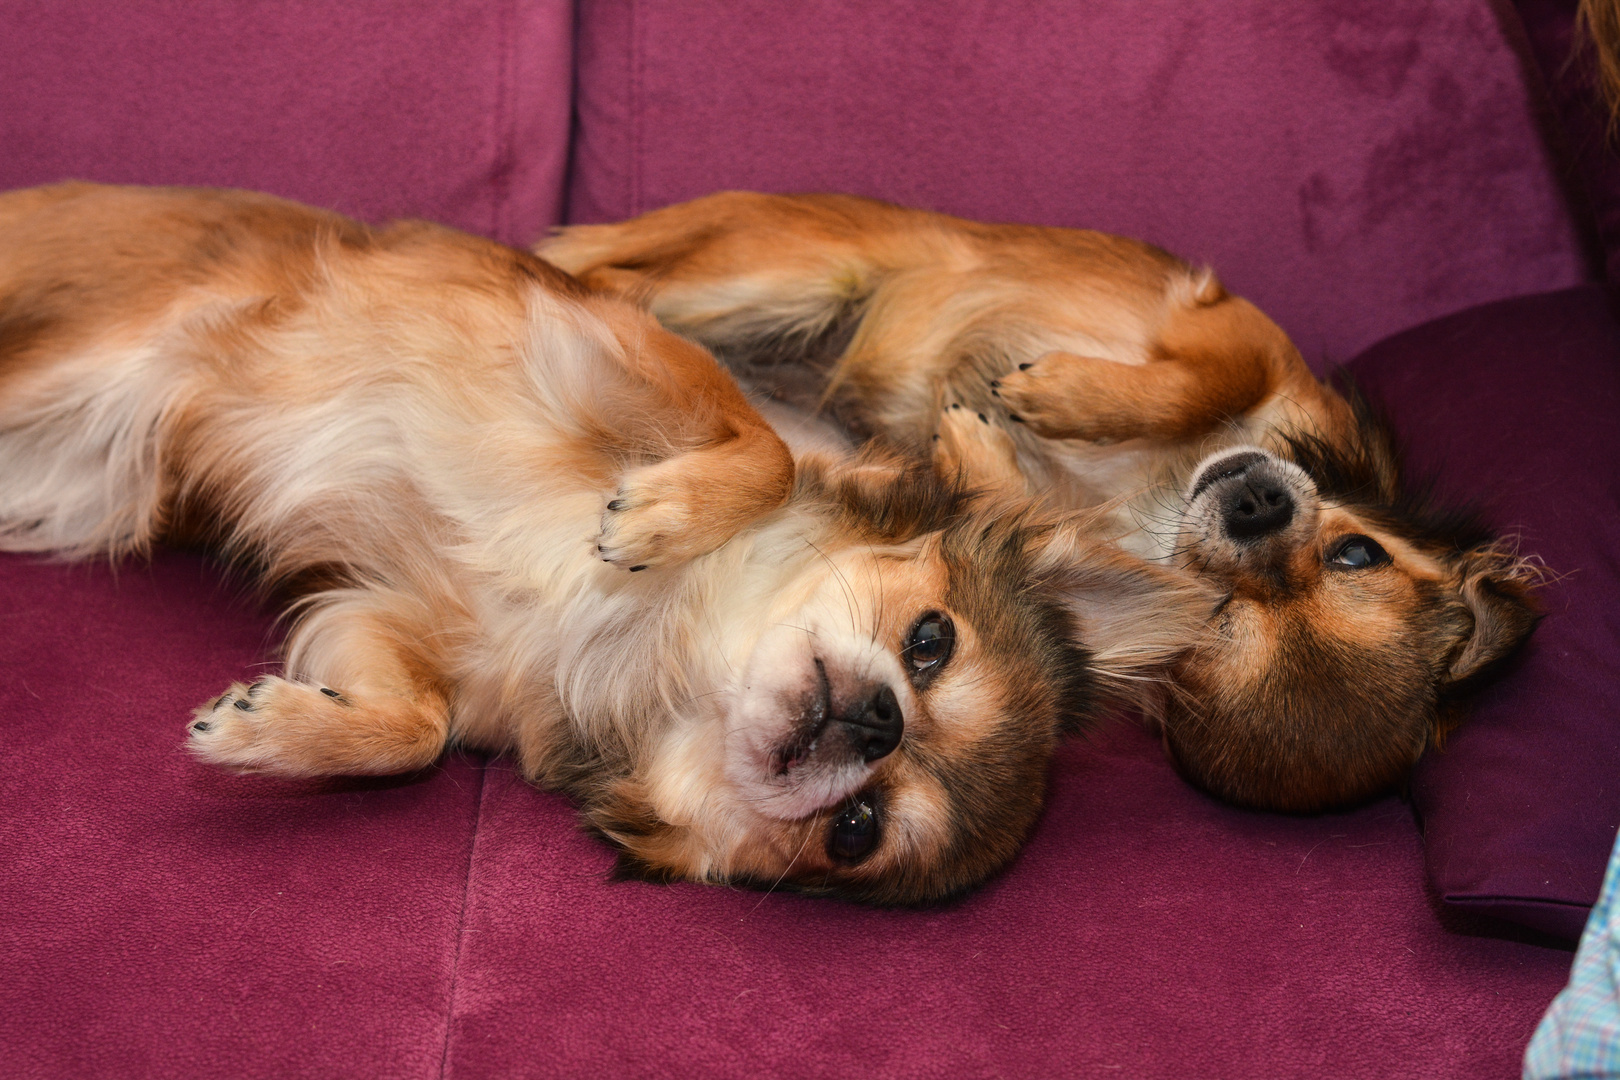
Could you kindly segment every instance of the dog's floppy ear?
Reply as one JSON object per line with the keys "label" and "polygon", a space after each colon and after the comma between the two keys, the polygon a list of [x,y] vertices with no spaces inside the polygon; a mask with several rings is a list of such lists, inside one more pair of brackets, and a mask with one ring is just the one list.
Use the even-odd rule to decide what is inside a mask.
{"label": "dog's floppy ear", "polygon": [[1446,677],[1447,689],[1463,689],[1484,679],[1528,637],[1542,614],[1531,592],[1544,576],[1541,566],[1500,545],[1470,551],[1463,557],[1460,568],[1459,596],[1472,618],[1472,625],[1450,662]]}
{"label": "dog's floppy ear", "polygon": [[1098,676],[1122,690],[1130,682],[1153,678],[1197,640],[1220,599],[1220,592],[1196,575],[1140,559],[1091,534],[1088,515],[1063,519],[1049,529],[1037,531],[1032,541],[1032,566],[1038,586],[1050,590],[1071,614]]}

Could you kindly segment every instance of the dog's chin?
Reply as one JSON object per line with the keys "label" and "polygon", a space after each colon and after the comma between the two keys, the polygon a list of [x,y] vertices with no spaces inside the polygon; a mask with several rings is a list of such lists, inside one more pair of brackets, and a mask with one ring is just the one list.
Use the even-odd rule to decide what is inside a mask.
{"label": "dog's chin", "polygon": [[842,804],[868,783],[872,770],[867,764],[829,751],[821,745],[821,727],[812,716],[774,725],[774,734],[756,730],[756,737],[740,739],[727,756],[727,775],[747,805],[766,816],[783,820],[800,820]]}
{"label": "dog's chin", "polygon": [[784,774],[776,784],[767,785],[755,805],[762,814],[784,820],[801,820],[822,811],[837,807],[861,790],[869,778],[871,770],[865,765],[853,763],[834,765],[807,762]]}

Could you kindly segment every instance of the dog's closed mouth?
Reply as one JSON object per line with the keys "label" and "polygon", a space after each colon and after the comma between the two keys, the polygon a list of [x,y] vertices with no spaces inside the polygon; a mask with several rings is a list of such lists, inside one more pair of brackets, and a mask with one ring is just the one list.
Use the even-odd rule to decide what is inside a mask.
{"label": "dog's closed mouth", "polygon": [[1204,491],[1219,481],[1243,475],[1249,468],[1266,459],[1267,455],[1258,451],[1241,451],[1218,459],[1205,466],[1196,480],[1187,498],[1188,503],[1193,502]]}
{"label": "dog's closed mouth", "polygon": [[782,777],[799,767],[809,758],[816,748],[825,721],[811,729],[803,729],[788,743],[777,750],[772,759],[771,772],[774,777]]}
{"label": "dog's closed mouth", "polygon": [[813,754],[828,723],[831,713],[831,686],[822,660],[818,658],[814,661],[817,674],[817,687],[808,698],[801,720],[790,739],[776,750],[771,759],[771,776],[780,778],[802,765]]}

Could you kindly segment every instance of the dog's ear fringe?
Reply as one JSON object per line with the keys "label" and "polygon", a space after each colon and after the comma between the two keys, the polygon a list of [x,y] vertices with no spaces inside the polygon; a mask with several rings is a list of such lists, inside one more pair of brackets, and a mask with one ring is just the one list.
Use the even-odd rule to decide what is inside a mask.
{"label": "dog's ear fringe", "polygon": [[1440,694],[1449,699],[1475,690],[1497,674],[1532,632],[1544,613],[1534,591],[1554,576],[1539,558],[1519,554],[1518,538],[1509,536],[1465,553],[1460,560],[1458,594],[1473,620],[1472,630],[1450,661]]}

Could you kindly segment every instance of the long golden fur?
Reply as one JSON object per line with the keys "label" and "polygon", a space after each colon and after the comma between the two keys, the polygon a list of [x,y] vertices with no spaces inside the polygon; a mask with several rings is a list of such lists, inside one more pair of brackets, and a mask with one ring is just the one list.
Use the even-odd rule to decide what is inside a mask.
{"label": "long golden fur", "polygon": [[757,391],[827,414],[853,432],[978,484],[1042,496],[1058,508],[1098,507],[1100,532],[1139,555],[1196,572],[1225,598],[1164,673],[1169,691],[1149,705],[1174,760],[1194,782],[1234,802],[1302,812],[1355,801],[1391,787],[1446,729],[1455,698],[1494,669],[1533,628],[1533,567],[1468,515],[1442,511],[1405,481],[1395,444],[1371,410],[1318,382],[1284,332],[1247,301],[1227,293],[1213,274],[1138,241],[1078,230],[976,223],[853,197],[722,193],[619,224],[565,228],[537,250],[584,280],[646,305],[666,325],[708,346]]}
{"label": "long golden fur", "polygon": [[622,850],[625,868],[648,876],[778,884],[886,902],[919,902],[967,888],[1008,861],[1039,810],[1051,749],[1105,694],[1162,665],[1218,599],[1197,581],[1093,541],[1082,521],[972,492],[891,457],[802,454],[798,460],[711,356],[627,303],[595,293],[531,255],[421,222],[378,229],[259,194],[71,185],[0,195],[0,549],[83,556],[145,551],[154,541],[206,541],[260,577],[296,591],[283,675],[233,687],[198,709],[186,736],[196,756],[227,767],[290,776],[409,771],[432,763],[449,743],[512,754],[528,777],[572,794],[590,825]]}

